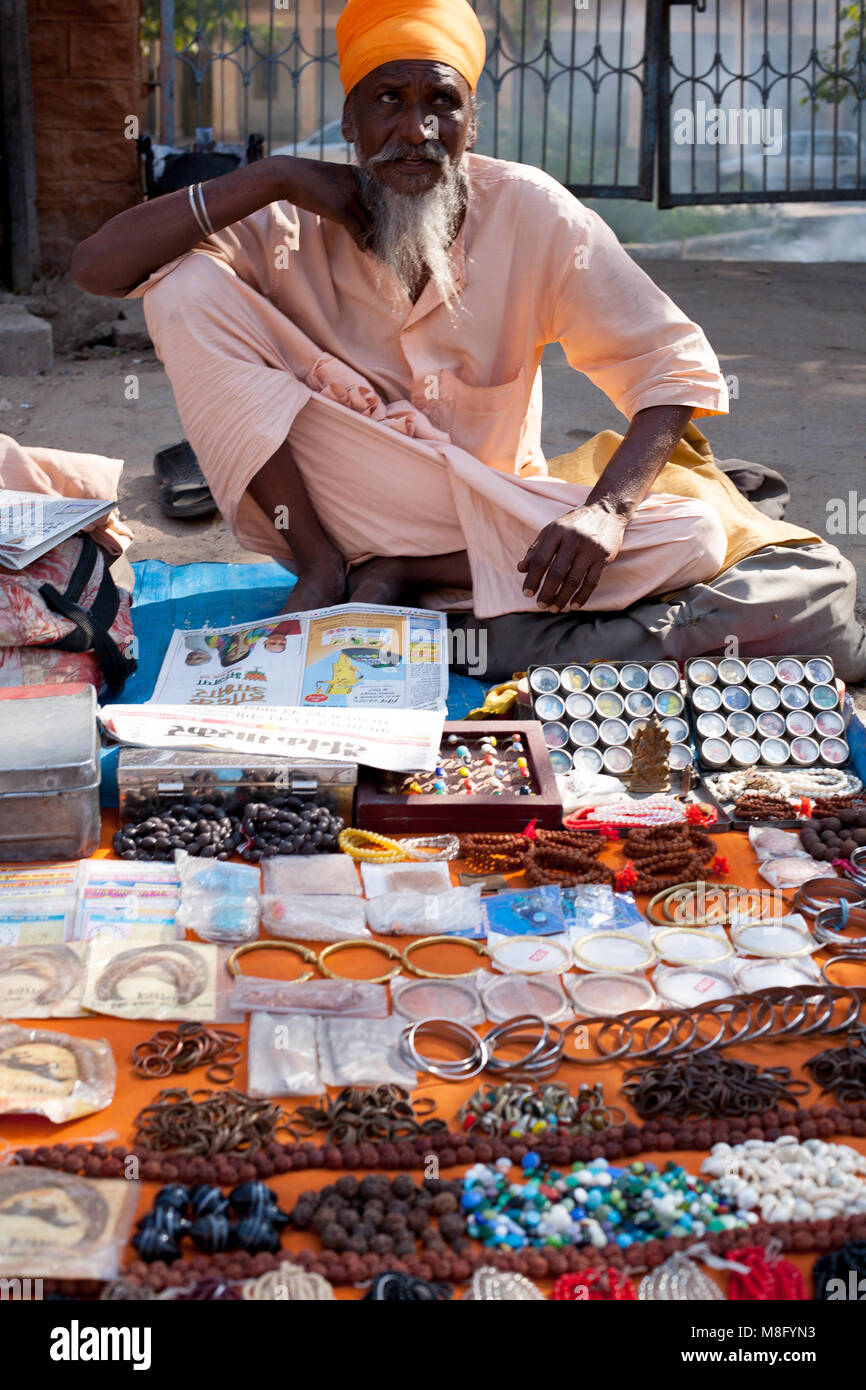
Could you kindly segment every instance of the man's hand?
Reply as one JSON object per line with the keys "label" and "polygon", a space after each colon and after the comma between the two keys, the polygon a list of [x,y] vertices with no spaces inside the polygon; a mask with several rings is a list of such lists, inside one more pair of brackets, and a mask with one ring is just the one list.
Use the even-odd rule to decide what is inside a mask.
{"label": "man's hand", "polygon": [[586,603],[598,584],[604,569],[619,553],[627,521],[626,517],[597,504],[590,504],[566,513],[543,529],[516,568],[525,575],[524,594],[538,594],[538,606],[560,612],[567,607],[579,607]]}
{"label": "man's hand", "polygon": [[345,226],[361,249],[365,249],[372,227],[372,218],[361,197],[361,183],[358,170],[355,166],[287,156],[281,160],[286,167],[285,192],[281,195],[288,201],[305,210]]}

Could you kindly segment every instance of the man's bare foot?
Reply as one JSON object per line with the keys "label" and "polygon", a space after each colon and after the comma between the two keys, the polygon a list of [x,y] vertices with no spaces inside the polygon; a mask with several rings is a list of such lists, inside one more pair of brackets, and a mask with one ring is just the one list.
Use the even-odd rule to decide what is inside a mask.
{"label": "man's bare foot", "polygon": [[348,580],[348,595],[350,599],[365,603],[393,606],[406,601],[408,585],[405,566],[400,558],[376,557],[356,567],[350,572]]}
{"label": "man's bare foot", "polygon": [[298,578],[281,612],[286,613],[304,612],[313,609],[342,603],[346,595],[346,574],[345,563],[340,555],[320,566],[303,568],[299,571]]}

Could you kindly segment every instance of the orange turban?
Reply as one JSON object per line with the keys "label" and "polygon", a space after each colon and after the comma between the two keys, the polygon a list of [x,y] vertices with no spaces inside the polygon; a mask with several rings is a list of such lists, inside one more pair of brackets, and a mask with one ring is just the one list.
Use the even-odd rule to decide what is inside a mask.
{"label": "orange turban", "polygon": [[348,94],[365,76],[381,65],[398,60],[430,60],[451,66],[465,78],[473,92],[476,88],[486,57],[486,43],[483,31],[474,11],[466,0],[349,0],[337,21],[336,32],[342,86]]}

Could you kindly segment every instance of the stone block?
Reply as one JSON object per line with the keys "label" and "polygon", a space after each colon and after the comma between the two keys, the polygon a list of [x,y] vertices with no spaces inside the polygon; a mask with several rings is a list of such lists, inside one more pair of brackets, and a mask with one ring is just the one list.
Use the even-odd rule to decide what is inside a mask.
{"label": "stone block", "polygon": [[53,362],[52,330],[49,323],[30,314],[24,306],[6,302],[0,304],[0,374],[18,376],[49,370]]}
{"label": "stone block", "polygon": [[137,74],[140,52],[137,28],[132,22],[118,23],[77,23],[70,26],[69,43],[69,72],[76,77],[117,77],[126,79]]}

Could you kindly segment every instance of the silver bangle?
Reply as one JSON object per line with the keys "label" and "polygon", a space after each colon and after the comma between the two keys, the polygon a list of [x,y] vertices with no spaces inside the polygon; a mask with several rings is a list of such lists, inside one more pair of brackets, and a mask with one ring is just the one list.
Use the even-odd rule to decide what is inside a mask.
{"label": "silver bangle", "polygon": [[862,884],[858,885],[848,878],[820,877],[808,881],[796,889],[793,899],[793,907],[807,917],[814,917],[826,908],[838,906],[839,902],[845,900],[850,906],[861,907],[866,905],[866,891]]}
{"label": "silver bangle", "polygon": [[[842,935],[852,918],[852,909],[841,905],[826,906],[816,915],[813,927],[814,938],[824,947],[851,955],[866,955],[866,935],[850,937]],[[862,909],[853,909],[859,914]]]}
{"label": "silver bangle", "polygon": [[192,184],[188,186],[188,197],[189,205],[197,225],[203,236],[208,235],[206,228],[203,223],[196,204],[195,195],[195,188]]}
{"label": "silver bangle", "polygon": [[211,235],[215,235],[207,210],[202,185],[200,181],[196,186],[196,193],[201,217],[206,229],[206,234]]}
{"label": "silver bangle", "polygon": [[[487,1065],[489,1053],[486,1043],[471,1029],[453,1020],[429,1019],[415,1023],[402,1031],[399,1047],[400,1055],[419,1072],[426,1072],[442,1080],[468,1080],[478,1075]],[[451,1061],[429,1058],[418,1051],[416,1037],[420,1034],[468,1044],[470,1050],[463,1057]]]}

